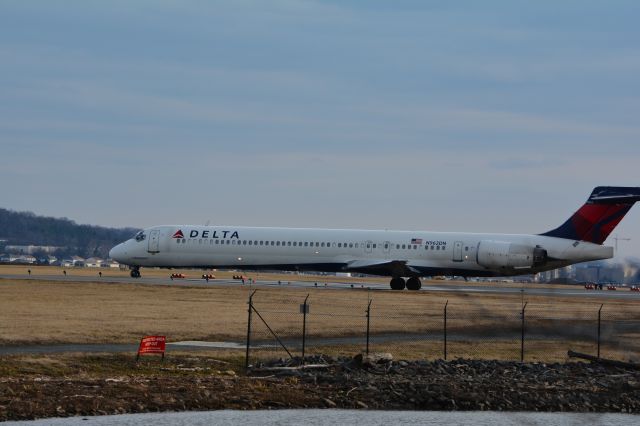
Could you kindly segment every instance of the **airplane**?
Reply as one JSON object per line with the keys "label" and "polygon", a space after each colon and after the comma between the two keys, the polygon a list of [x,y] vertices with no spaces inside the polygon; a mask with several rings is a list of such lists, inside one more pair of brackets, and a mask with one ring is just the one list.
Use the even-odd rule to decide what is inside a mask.
{"label": "airplane", "polygon": [[132,278],[140,277],[140,267],[187,268],[308,271],[327,272],[352,272],[391,277],[390,286],[392,290],[420,290],[422,277],[438,276],[488,277],[533,274],[581,262],[613,258],[613,247],[602,245],[608,236],[640,197],[640,187],[623,187],[601,186],[595,188],[585,204],[560,226],[541,235],[413,231],[220,226],[174,225],[153,226],[140,231],[132,238],[112,248],[108,256],[120,263],[130,266]]}

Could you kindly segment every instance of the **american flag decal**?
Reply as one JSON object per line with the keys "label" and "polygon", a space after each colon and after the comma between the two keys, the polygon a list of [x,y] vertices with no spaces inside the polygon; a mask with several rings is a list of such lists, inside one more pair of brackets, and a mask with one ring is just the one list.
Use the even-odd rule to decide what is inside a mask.
{"label": "american flag decal", "polygon": [[422,239],[420,238],[414,238],[411,240],[411,244],[422,244]]}

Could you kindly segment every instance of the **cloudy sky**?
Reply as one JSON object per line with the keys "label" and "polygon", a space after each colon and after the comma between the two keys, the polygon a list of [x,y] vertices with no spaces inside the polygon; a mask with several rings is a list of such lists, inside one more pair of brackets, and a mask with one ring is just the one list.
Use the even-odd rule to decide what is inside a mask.
{"label": "cloudy sky", "polygon": [[[582,204],[595,185],[640,186],[640,26],[639,1],[305,1],[39,1],[0,1],[0,207],[74,219],[79,223],[137,227],[173,223],[324,227],[348,227],[538,233],[559,225]],[[636,207],[615,231],[633,241],[620,243],[620,255],[640,255],[640,207]]]}

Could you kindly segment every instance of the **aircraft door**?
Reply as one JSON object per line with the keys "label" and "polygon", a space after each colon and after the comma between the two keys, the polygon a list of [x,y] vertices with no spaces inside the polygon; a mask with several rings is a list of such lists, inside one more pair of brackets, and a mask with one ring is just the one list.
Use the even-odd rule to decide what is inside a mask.
{"label": "aircraft door", "polygon": [[372,253],[373,242],[371,241],[366,241],[365,244],[365,252],[368,253]]}
{"label": "aircraft door", "polygon": [[152,230],[150,233],[148,243],[148,252],[152,253],[156,253],[159,252],[159,237],[160,231],[158,230]]}
{"label": "aircraft door", "polygon": [[463,242],[461,241],[456,241],[454,242],[453,255],[453,259],[451,259],[455,262],[462,262],[462,250]]}

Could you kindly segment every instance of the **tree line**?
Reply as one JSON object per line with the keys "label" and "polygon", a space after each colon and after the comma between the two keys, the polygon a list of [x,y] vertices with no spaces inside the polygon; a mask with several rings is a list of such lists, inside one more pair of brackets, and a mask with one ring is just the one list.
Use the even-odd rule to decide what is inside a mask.
{"label": "tree line", "polygon": [[89,225],[80,225],[67,218],[58,218],[39,216],[31,212],[19,212],[0,208],[0,239],[7,240],[4,245],[32,245],[55,246],[62,247],[55,255],[59,256],[78,255],[84,257],[96,257],[107,258],[110,248],[134,235],[137,229],[133,228],[111,228]]}

